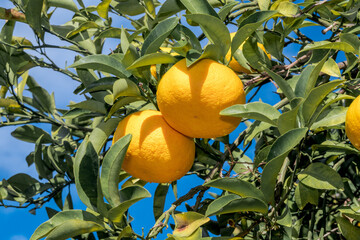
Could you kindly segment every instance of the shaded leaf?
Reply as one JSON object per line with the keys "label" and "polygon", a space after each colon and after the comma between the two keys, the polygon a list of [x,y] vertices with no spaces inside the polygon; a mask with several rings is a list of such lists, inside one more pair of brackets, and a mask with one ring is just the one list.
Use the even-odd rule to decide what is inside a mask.
{"label": "shaded leaf", "polygon": [[189,211],[191,212],[179,213],[174,215],[175,227],[175,228],[173,232],[173,236],[183,238],[189,237],[191,235],[201,226],[211,220],[207,217],[199,213]]}
{"label": "shaded leaf", "polygon": [[120,197],[118,191],[119,175],[121,168],[126,152],[131,140],[131,135],[126,135],[114,143],[110,148],[106,154],[103,160],[101,172],[101,176],[100,180],[103,194],[108,201],[111,206],[116,206],[120,204]]}
{"label": "shaded leaf", "polygon": [[300,182],[299,182],[297,188],[296,186],[295,195],[295,200],[298,207],[301,210],[305,207],[307,203],[313,204],[313,205],[317,206],[320,195],[318,190],[308,187],[302,183]]}
{"label": "shaded leaf", "polygon": [[153,203],[153,211],[155,220],[157,220],[162,214],[164,210],[165,200],[166,202],[166,197],[170,185],[167,183],[159,183],[155,191]]}
{"label": "shaded leaf", "polygon": [[336,217],[336,221],[340,230],[344,237],[348,240],[357,240],[359,237],[360,233],[360,229],[357,227],[356,227],[346,219],[341,217]]}
{"label": "shaded leaf", "polygon": [[108,138],[113,132],[118,124],[120,120],[121,119],[116,118],[112,118],[106,121],[102,121],[91,133],[89,137],[89,140],[92,144],[96,152],[99,153],[104,145],[108,140]]}
{"label": "shaded leaf", "polygon": [[261,178],[261,190],[263,191],[264,195],[268,202],[273,203],[274,199],[274,191],[278,175],[284,160],[287,155],[293,148],[299,144],[299,143],[304,137],[308,130],[307,128],[299,128],[288,131],[284,134],[275,140],[270,149],[267,159],[268,163],[264,167]]}
{"label": "shaded leaf", "polygon": [[307,186],[315,189],[334,190],[340,189],[344,189],[344,185],[341,176],[333,169],[327,165],[319,162],[315,162],[315,163],[310,164],[306,169],[299,173],[298,178],[300,182]]}
{"label": "shaded leaf", "polygon": [[35,143],[42,135],[42,142],[45,143],[52,143],[53,141],[51,137],[47,132],[42,129],[32,125],[25,125],[15,129],[11,134],[14,137],[20,140],[32,143]]}

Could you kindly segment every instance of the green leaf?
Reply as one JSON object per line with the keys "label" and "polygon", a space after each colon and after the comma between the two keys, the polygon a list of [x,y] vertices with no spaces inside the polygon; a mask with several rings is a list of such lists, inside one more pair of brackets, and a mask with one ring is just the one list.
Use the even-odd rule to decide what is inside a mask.
{"label": "green leaf", "polygon": [[112,115],[121,108],[131,103],[141,100],[143,100],[143,97],[138,96],[136,97],[126,97],[119,99],[114,103],[109,112],[105,120],[106,121],[111,118]]}
{"label": "green leaf", "polygon": [[162,214],[163,213],[166,200],[166,196],[168,192],[169,186],[170,186],[169,183],[159,183],[157,187],[154,194],[153,207],[153,211],[155,220],[157,220]]}
{"label": "green leaf", "polygon": [[330,76],[337,77],[341,77],[341,73],[339,68],[337,64],[333,58],[329,58],[325,63],[320,71]]}
{"label": "green leaf", "polygon": [[77,6],[76,5],[73,0],[64,0],[60,1],[56,0],[47,0],[48,5],[54,7],[58,7],[70,10],[70,11],[77,12],[78,10]]}
{"label": "green leaf", "polygon": [[37,86],[29,88],[29,91],[32,92],[33,96],[33,100],[34,100],[42,107],[45,112],[50,113],[54,113],[55,111],[55,106],[54,97],[48,93],[45,89],[39,86]]}
{"label": "green leaf", "polygon": [[276,222],[281,225],[287,227],[292,227],[293,223],[292,224],[292,219],[291,212],[288,206],[286,206],[281,215],[277,218]]}
{"label": "green leaf", "polygon": [[268,0],[258,0],[258,4],[261,11],[265,11],[269,9],[270,3],[272,1]]}
{"label": "green leaf", "polygon": [[350,44],[350,45],[354,47],[355,51],[354,53],[358,55],[360,50],[360,41],[356,35],[354,34],[346,33],[342,33],[341,32],[340,37],[341,42],[345,42]]}
{"label": "green leaf", "polygon": [[189,67],[202,59],[206,59],[205,58],[209,59],[213,59],[214,61],[218,61],[221,57],[221,49],[217,46],[213,44],[208,44],[205,48],[202,54],[201,52],[200,52],[194,49],[190,49],[187,53],[186,58],[186,66]]}
{"label": "green leaf", "polygon": [[225,20],[225,19],[234,7],[234,6],[238,4],[238,2],[234,1],[235,2],[230,2],[228,1],[220,10],[218,13],[219,18],[223,21]]}
{"label": "green leaf", "polygon": [[302,110],[302,114],[306,123],[309,123],[310,120],[319,105],[328,94],[336,88],[342,83],[345,81],[343,80],[334,80],[324,84],[312,89],[305,100],[303,104]]}
{"label": "green leaf", "polygon": [[94,100],[86,100],[81,102],[69,105],[70,108],[78,108],[86,110],[90,110],[91,112],[95,112],[103,114],[106,114],[107,112],[106,108],[104,103]]}
{"label": "green leaf", "polygon": [[112,1],[111,4],[115,9],[117,11],[121,13],[122,14],[133,16],[135,16],[145,12],[145,8],[142,6],[138,0],[119,0],[117,1]]}
{"label": "green leaf", "polygon": [[97,11],[100,17],[105,18],[103,19],[107,19],[108,17],[108,13],[110,5],[110,4],[112,0],[103,0],[97,7]]}
{"label": "green leaf", "polygon": [[122,163],[131,140],[131,135],[126,135],[114,143],[110,148],[106,154],[103,160],[101,172],[101,177],[100,179],[102,191],[104,196],[108,201],[111,206],[116,206],[120,204],[120,197],[118,191],[118,186],[119,174],[121,170]]}
{"label": "green leaf", "polygon": [[266,32],[264,35],[264,46],[269,53],[274,57],[280,61],[283,61],[284,57],[283,54],[284,44],[284,40],[282,35],[276,33],[270,32]]}
{"label": "green leaf", "polygon": [[205,216],[218,215],[229,213],[241,212],[245,212],[250,211],[259,212],[265,214],[268,212],[268,206],[261,200],[249,197],[245,198],[241,198],[237,195],[233,194],[228,194],[230,195],[225,195],[216,199],[211,203],[209,205],[206,211]]}
{"label": "green leaf", "polygon": [[178,24],[179,20],[177,17],[173,17],[162,21],[160,22],[154,27],[146,38],[144,42],[141,50],[141,54],[142,56],[146,54],[153,53],[159,50],[159,48],[161,45],[173,30]]}
{"label": "green leaf", "polygon": [[94,215],[92,213],[80,210],[70,210],[66,211],[62,211],[53,216],[52,218],[45,222],[40,225],[31,236],[30,240],[37,240],[46,237],[53,229],[70,220],[81,220],[85,221],[94,222],[100,225],[101,226],[103,226],[103,222]]}
{"label": "green leaf", "polygon": [[93,21],[89,21],[87,22],[81,23],[78,28],[75,29],[69,32],[66,36],[67,38],[71,38],[76,35],[89,29],[96,28],[100,28],[100,26],[94,22]]}
{"label": "green leaf", "polygon": [[51,178],[53,169],[51,169],[49,165],[44,161],[42,152],[42,148],[43,140],[42,142],[43,136],[42,134],[37,140],[35,144],[34,157],[34,161],[36,169],[40,177],[40,178],[44,178],[47,179]]}
{"label": "green leaf", "polygon": [[119,78],[111,77],[105,77],[91,83],[87,84],[86,88],[82,93],[94,92],[108,90],[112,90],[113,85],[118,79]]}
{"label": "green leaf", "polygon": [[75,155],[74,164],[74,171],[75,183],[78,194],[81,200],[88,208],[92,209],[96,209],[97,205],[98,194],[97,183],[98,185],[99,166],[99,162],[97,153],[92,144],[88,138],[84,139]]}
{"label": "green leaf", "polygon": [[337,125],[343,124],[345,121],[347,110],[349,108],[341,107],[335,107],[337,108],[330,109],[327,111],[325,111],[320,115],[318,120],[312,124],[310,128],[311,130],[315,130],[323,127],[324,128],[330,128]]}
{"label": "green leaf", "polygon": [[319,162],[315,162],[315,163],[310,164],[306,169],[299,173],[298,178],[300,182],[309,187],[316,189],[331,190],[344,189],[344,185],[341,176],[333,169],[327,165]]}
{"label": "green leaf", "polygon": [[222,57],[224,57],[228,51],[230,47],[231,43],[231,40],[229,31],[225,24],[218,18],[210,15],[200,14],[192,14],[188,15],[185,15],[186,18],[199,24],[201,27],[203,31],[206,36],[210,41],[221,49]]}
{"label": "green leaf", "polygon": [[281,134],[283,134],[292,129],[299,127],[299,125],[297,117],[299,110],[302,105],[303,101],[303,98],[295,98],[291,101],[294,101],[297,103],[291,104],[296,106],[292,109],[286,112],[282,113],[278,119],[278,128]]}
{"label": "green leaf", "polygon": [[122,96],[133,96],[137,97],[141,96],[140,91],[136,84],[132,81],[127,79],[120,78],[114,83],[113,88],[113,99],[116,99]]}
{"label": "green leaf", "polygon": [[60,225],[50,232],[46,239],[49,240],[61,240],[70,238],[81,234],[93,232],[105,230],[105,228],[97,223],[89,221],[85,221],[76,219],[72,219],[67,221]]}
{"label": "green leaf", "polygon": [[15,129],[11,134],[14,137],[20,140],[32,143],[35,143],[42,135],[42,142],[45,143],[52,143],[53,141],[51,137],[47,132],[42,129],[32,125],[25,125]]}
{"label": "green leaf", "polygon": [[237,51],[241,44],[260,27],[263,23],[269,19],[277,13],[277,11],[259,11],[261,12],[256,12],[252,14],[242,21],[239,27],[239,29],[234,36],[232,40],[231,47],[231,55],[234,55],[235,51]]}
{"label": "green leaf", "polygon": [[127,69],[134,69],[145,66],[157,64],[174,63],[178,60],[173,56],[169,54],[165,53],[149,53],[151,54],[147,54],[141,57],[132,63]]}
{"label": "green leaf", "polygon": [[130,186],[122,189],[119,191],[121,202],[121,204],[109,210],[108,214],[108,218],[112,221],[116,223],[120,223],[122,221],[123,215],[129,207],[130,207],[135,203],[145,198],[151,197],[151,195],[145,188],[135,185],[134,186]]}
{"label": "green leaf", "polygon": [[118,77],[128,77],[132,74],[131,73],[127,71],[123,65],[117,58],[112,56],[104,55],[98,54],[100,55],[93,55],[84,57],[77,61],[69,67],[72,68],[88,68],[113,74]]}
{"label": "green leaf", "polygon": [[29,25],[40,35],[43,35],[39,33],[43,32],[42,31],[41,24],[42,16],[43,0],[30,0],[32,1],[28,1],[24,8],[25,12],[26,20]]}
{"label": "green leaf", "polygon": [[320,195],[318,190],[309,187],[300,182],[299,182],[297,188],[296,186],[295,195],[295,200],[297,205],[300,210],[303,210],[307,203],[313,204],[313,205],[317,206]]}
{"label": "green leaf", "polygon": [[292,100],[295,96],[295,94],[293,90],[287,81],[286,81],[279,75],[275,73],[269,69],[264,66],[263,65],[264,70],[268,73],[272,80],[276,82],[276,83],[282,91],[286,97],[287,97],[289,101],[293,101]]}
{"label": "green leaf", "polygon": [[277,120],[281,114],[280,113],[277,109],[270,105],[262,102],[252,102],[254,103],[241,104],[237,104],[232,106],[225,109],[220,112],[220,115],[236,117],[247,118],[256,120],[266,122],[275,126],[277,125]]}
{"label": "green leaf", "polygon": [[265,130],[270,128],[273,125],[268,123],[259,121],[255,121],[246,129],[247,133],[245,137],[243,145],[246,146],[260,133]]}
{"label": "green leaf", "polygon": [[299,9],[298,5],[295,4],[291,2],[286,1],[282,1],[278,6],[276,9],[277,10],[283,15],[287,17],[293,17],[298,13]]}
{"label": "green leaf", "polygon": [[116,118],[112,118],[108,120],[101,122],[91,133],[89,137],[89,139],[91,142],[96,152],[99,153],[104,145],[108,140],[108,138],[113,132],[118,124],[120,120],[121,119]]}
{"label": "green leaf", "polygon": [[359,238],[360,234],[360,230],[359,228],[354,226],[353,224],[348,221],[350,220],[340,217],[336,217],[336,221],[340,230],[344,237],[348,240],[356,240]]}
{"label": "green leaf", "polygon": [[208,182],[203,185],[205,186],[212,187],[222,189],[238,195],[244,198],[246,197],[250,197],[265,201],[265,198],[262,192],[262,191],[257,188],[252,184],[247,181],[235,178],[222,178],[220,179],[216,179]]}
{"label": "green leaf", "polygon": [[295,90],[295,94],[297,97],[301,97],[306,98],[310,92],[314,87],[319,76],[321,70],[328,56],[326,55],[321,61],[315,64],[308,65],[301,73],[296,85]]}
{"label": "green leaf", "polygon": [[218,19],[218,16],[216,12],[210,4],[205,0],[199,0],[195,1],[191,0],[180,0],[180,2],[184,5],[186,9],[190,11],[190,13],[195,14],[202,14],[217,17]]}
{"label": "green leaf", "polygon": [[348,43],[344,42],[336,42],[322,41],[318,41],[320,42],[315,42],[311,44],[307,44],[299,53],[312,50],[319,49],[326,49],[337,50],[347,52],[355,52],[355,50],[353,46]]}
{"label": "green leaf", "polygon": [[307,128],[298,128],[289,131],[284,134],[275,140],[275,141],[271,147],[269,153],[267,157],[267,163],[264,168],[262,173],[261,180],[261,189],[263,192],[266,199],[268,203],[273,203],[274,199],[274,191],[278,175],[282,165],[285,158],[292,149],[299,144],[299,143],[304,137],[308,130]]}

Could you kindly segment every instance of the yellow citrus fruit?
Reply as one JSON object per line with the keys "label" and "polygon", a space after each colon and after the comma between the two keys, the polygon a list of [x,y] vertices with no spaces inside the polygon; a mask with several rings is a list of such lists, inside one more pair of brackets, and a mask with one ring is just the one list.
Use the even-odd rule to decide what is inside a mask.
{"label": "yellow citrus fruit", "polygon": [[[225,57],[226,61],[229,61],[230,59],[229,66],[230,68],[239,73],[244,73],[249,74],[253,72],[253,70],[250,70],[239,64],[234,57],[230,60],[231,55],[231,51],[229,50]],[[265,52],[265,53],[269,59],[271,59],[271,55],[268,53],[266,51],[263,44],[259,43],[257,43],[258,47]],[[235,32],[230,34],[232,40],[236,33]],[[243,46],[244,43],[242,43],[239,48],[239,50],[242,50]]]}
{"label": "yellow citrus fruit", "polygon": [[347,111],[345,123],[345,128],[346,134],[353,146],[359,150],[360,150],[360,96],[358,96],[350,105]]}
{"label": "yellow citrus fruit", "polygon": [[233,70],[213,60],[207,59],[203,59],[192,65],[189,69],[186,65],[186,60],[182,59],[169,69],[160,80],[157,91],[157,100],[159,108],[167,122],[175,129],[185,135],[197,138],[212,138],[224,136],[235,130],[241,120],[240,118],[221,116],[220,111],[235,104],[245,104],[245,95],[242,82]]}
{"label": "yellow citrus fruit", "polygon": [[195,155],[195,143],[192,139],[176,131],[168,125],[159,111],[148,110],[131,114],[123,119],[118,125],[113,138],[113,142],[128,134],[132,134],[132,139],[123,162],[122,168],[134,177],[139,178],[144,181],[162,183],[175,181],[185,175],[190,169],[193,163]]}

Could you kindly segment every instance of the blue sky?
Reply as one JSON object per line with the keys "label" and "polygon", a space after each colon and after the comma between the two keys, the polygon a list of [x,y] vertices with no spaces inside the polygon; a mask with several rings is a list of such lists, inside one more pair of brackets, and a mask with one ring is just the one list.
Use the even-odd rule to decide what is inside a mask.
{"label": "blue sky", "polygon": [[[10,134],[16,127],[0,128],[0,165],[0,177],[6,179],[17,173],[22,172],[33,176],[37,176],[36,171],[34,166],[28,167],[24,158],[34,149],[34,144],[26,143],[13,138]],[[2,226],[2,235],[1,239],[8,240],[22,240],[29,239],[35,228],[48,219],[44,208],[38,210],[35,217],[27,211],[31,209],[0,208],[0,226]],[[50,92],[55,92],[55,97],[57,108],[66,108],[70,100],[78,102],[84,99],[72,93],[78,83],[63,75],[49,69],[33,68],[30,73],[40,85],[44,87]],[[135,218],[133,225],[134,229],[137,233],[141,233],[141,228],[145,227],[145,234],[154,223],[152,208],[153,197],[136,203],[130,210],[130,214]],[[74,56],[73,52],[61,50],[49,49],[46,51],[58,65],[64,68],[66,61],[68,66],[73,62]],[[271,93],[276,91],[275,87],[270,83],[259,92],[257,96],[253,101],[261,100],[267,103],[272,104],[276,103],[279,99],[277,95]],[[194,176],[189,176],[178,181],[178,192],[179,196],[186,194],[190,188],[202,184],[202,180]],[[63,24],[72,17],[72,13],[66,10],[56,11],[52,19],[52,24]],[[20,23],[16,25],[14,36],[26,36],[29,40],[34,41],[32,31],[24,24]],[[319,28],[310,28],[302,30],[305,34],[310,33],[317,33],[311,35],[317,40],[323,39],[328,36],[322,36]],[[74,202],[74,207],[83,209],[84,207],[77,197],[76,190],[72,186],[72,194]],[[242,123],[231,135],[231,140],[234,140],[237,136],[246,126]],[[68,45],[64,42],[59,41],[54,37],[50,36],[45,39],[53,44],[57,44]],[[169,208],[171,203],[175,200],[171,190],[169,192],[165,209]],[[119,40],[112,40],[104,48],[107,52],[110,48],[114,49]],[[289,48],[285,51],[288,56],[296,56],[298,48]],[[145,187],[153,194],[157,184],[149,184]],[[2,1],[1,7],[11,8],[12,4],[8,1]],[[100,1],[92,0],[84,1],[86,5],[96,5]],[[247,154],[252,160],[254,156],[252,147]],[[50,202],[47,206],[51,207],[58,210],[54,202]],[[119,27],[124,23],[120,22],[114,22],[113,26]],[[181,211],[185,209],[183,203],[177,210]],[[0,20],[0,27],[4,24],[5,20]],[[229,30],[236,31],[235,27]],[[44,126],[46,130],[50,126]],[[194,204],[193,200],[188,204]]]}

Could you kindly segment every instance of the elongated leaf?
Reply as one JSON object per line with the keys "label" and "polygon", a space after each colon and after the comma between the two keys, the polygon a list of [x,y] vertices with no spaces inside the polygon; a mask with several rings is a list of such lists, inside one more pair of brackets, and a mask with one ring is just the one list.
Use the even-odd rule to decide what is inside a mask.
{"label": "elongated leaf", "polygon": [[38,34],[41,33],[41,20],[42,14],[43,0],[31,0],[33,1],[28,1],[26,5],[25,6],[25,14],[27,23],[35,30]]}
{"label": "elongated leaf", "polygon": [[105,104],[101,102],[93,100],[86,100],[84,101],[70,105],[69,106],[69,107],[74,108],[78,108],[91,111],[92,112],[97,112],[102,114],[106,114],[107,111],[106,110]]}
{"label": "elongated leaf", "polygon": [[162,214],[163,213],[166,199],[166,194],[167,196],[168,190],[170,185],[167,183],[159,183],[155,191],[153,203],[153,211],[155,220],[157,220]]}
{"label": "elongated leaf", "polygon": [[344,237],[348,240],[357,240],[360,235],[360,229],[349,222],[349,220],[342,217],[338,217],[337,216],[336,221],[340,230]]}
{"label": "elongated leaf", "polygon": [[79,27],[69,32],[66,36],[67,38],[71,38],[76,35],[82,32],[92,28],[100,28],[100,26],[94,22],[90,21],[87,22],[81,23]]}
{"label": "elongated leaf", "polygon": [[64,0],[60,1],[56,0],[47,0],[47,2],[49,5],[50,6],[63,8],[77,13],[78,9],[76,5],[73,0]]}
{"label": "elongated leaf", "polygon": [[341,107],[336,107],[338,108],[331,109],[328,111],[323,112],[323,114],[321,115],[319,120],[312,124],[310,128],[311,130],[315,130],[322,127],[329,128],[344,123],[345,121],[347,110],[349,108]]}
{"label": "elongated leaf", "polygon": [[208,2],[209,1],[203,0],[196,0],[198,1],[190,0],[180,0],[183,5],[193,14],[203,14],[210,15],[215,17],[219,17],[218,16],[216,12]]}
{"label": "elongated leaf", "polygon": [[103,161],[100,180],[103,194],[108,201],[111,206],[116,206],[120,204],[120,197],[118,191],[118,185],[119,175],[124,158],[129,145],[131,140],[131,135],[126,135],[114,143],[106,154]]}
{"label": "elongated leaf", "polygon": [[299,126],[297,118],[298,112],[303,102],[303,98],[295,98],[291,101],[296,101],[296,103],[294,105],[296,104],[296,107],[287,112],[282,113],[280,117],[278,119],[278,128],[281,134],[283,134],[290,130],[295,128]]}
{"label": "elongated leaf", "polygon": [[232,194],[228,194],[230,195],[225,195],[215,200],[209,205],[205,214],[205,216],[217,215],[229,213],[251,211],[258,212],[266,214],[268,210],[268,206],[261,200],[253,198],[248,197],[246,198],[240,198],[239,196]]}
{"label": "elongated leaf", "polygon": [[232,40],[231,47],[231,55],[234,55],[235,52],[246,39],[259,28],[262,24],[273,16],[278,12],[276,11],[259,11],[261,12],[256,12],[247,17],[246,19],[242,21],[238,31],[237,31]]}
{"label": "elongated leaf", "polygon": [[222,7],[218,13],[219,18],[223,21],[225,20],[226,16],[230,13],[234,6],[236,6],[238,4],[235,0],[234,2],[228,2]]}
{"label": "elongated leaf", "polygon": [[344,187],[343,182],[341,176],[334,170],[327,165],[322,163],[317,162],[309,165],[305,170],[300,173],[299,172],[298,178],[303,184],[309,187],[316,189],[332,190],[343,189]]}
{"label": "elongated leaf", "polygon": [[203,185],[205,186],[212,187],[222,189],[238,195],[244,198],[246,197],[250,197],[265,201],[265,198],[261,190],[257,188],[253,185],[247,181],[235,178],[224,178],[220,179],[216,179],[208,182]]}
{"label": "elongated leaf", "polygon": [[324,84],[312,89],[307,97],[303,103],[302,114],[306,123],[308,123],[313,115],[318,106],[327,95],[332,91],[339,85],[345,81],[343,80],[333,80],[335,81],[331,81],[328,83]]}
{"label": "elongated leaf", "polygon": [[242,117],[261,121],[269,123],[276,126],[277,124],[277,120],[281,114],[280,113],[277,109],[270,105],[265,103],[259,102],[252,102],[254,103],[240,104],[234,105],[225,109],[220,112],[220,115],[238,117]]}
{"label": "elongated leaf", "polygon": [[34,100],[42,107],[45,112],[50,113],[54,113],[55,109],[55,103],[53,97],[43,88],[39,86],[37,86],[29,88],[29,91],[31,91],[33,95],[33,100]]}
{"label": "elongated leaf", "polygon": [[284,80],[281,76],[275,73],[269,69],[264,66],[263,67],[265,70],[269,75],[276,83],[282,91],[286,97],[287,97],[289,101],[293,101],[292,100],[295,96],[295,94],[288,82]]}
{"label": "elongated leaf", "polygon": [[102,78],[87,85],[85,90],[81,93],[94,92],[108,90],[112,90],[113,85],[118,79],[119,78],[111,77],[104,77],[106,78]]}
{"label": "elongated leaf", "polygon": [[85,205],[91,209],[96,209],[97,203],[98,193],[97,188],[99,169],[99,163],[98,156],[90,140],[86,138],[81,144],[75,156],[74,165],[74,171],[75,183],[78,194],[81,200]]}
{"label": "elongated leaf", "polygon": [[100,17],[101,17],[105,19],[109,18],[108,17],[108,13],[110,4],[112,0],[103,0],[97,7],[97,11]]}
{"label": "elongated leaf", "polygon": [[302,183],[300,181],[298,185],[296,188],[295,193],[295,197],[296,203],[299,209],[302,210],[306,205],[308,203],[312,204],[316,206],[318,205],[319,195],[320,197],[319,191],[316,189],[315,189],[308,187]]}
{"label": "elongated leaf", "polygon": [[127,71],[121,62],[116,58],[112,56],[104,55],[90,55],[92,56],[87,56],[77,61],[69,67],[72,68],[88,68],[113,74],[116,76],[121,77],[128,77],[132,74],[131,73]]}
{"label": "elongated leaf", "polygon": [[143,44],[141,51],[141,55],[143,55],[156,52],[159,48],[161,45],[177,25],[179,21],[178,17],[173,17],[160,22],[159,22],[146,38]]}
{"label": "elongated leaf", "polygon": [[151,197],[151,195],[145,188],[135,185],[131,186],[121,189],[119,193],[122,201],[121,204],[109,210],[108,214],[108,218],[113,221],[113,222],[118,223],[122,221],[123,215],[127,209],[135,203],[145,198]]}
{"label": "elongated leaf", "polygon": [[42,129],[32,125],[25,125],[15,129],[11,134],[14,137],[20,140],[32,143],[35,143],[42,135],[42,142],[45,143],[52,143],[53,141],[51,137],[47,132]]}
{"label": "elongated leaf", "polygon": [[112,118],[107,121],[104,121],[99,124],[91,133],[89,137],[89,140],[92,144],[96,152],[99,153],[104,145],[108,140],[108,138],[113,131],[114,131],[120,120],[121,119]]}
{"label": "elongated leaf", "polygon": [[178,60],[173,56],[169,54],[163,53],[149,53],[151,54],[147,54],[141,57],[132,63],[127,69],[134,69],[140,67],[157,64],[174,63]]}
{"label": "elongated leaf", "polygon": [[298,128],[289,131],[284,134],[277,139],[275,141],[271,147],[267,159],[268,163],[264,167],[261,178],[261,188],[268,203],[273,203],[274,199],[274,191],[278,175],[284,160],[288,153],[297,145],[298,145],[301,140],[305,135],[308,130],[307,128]]}
{"label": "elongated leaf", "polygon": [[318,41],[320,42],[315,42],[311,44],[306,45],[299,53],[312,50],[319,49],[327,49],[338,50],[346,52],[355,52],[355,49],[349,44],[345,42],[336,42],[322,41]]}
{"label": "elongated leaf", "polygon": [[46,239],[51,240],[61,240],[76,236],[81,234],[93,232],[98,231],[105,230],[105,228],[97,223],[89,221],[85,221],[76,219],[71,219],[73,220],[69,220],[58,226],[52,231],[49,234]]}
{"label": "elongated leaf", "polygon": [[319,74],[324,64],[328,57],[327,58],[327,54],[321,61],[315,64],[309,65],[303,70],[297,82],[295,89],[295,94],[297,97],[301,97],[306,98],[310,92],[314,87],[319,76]]}
{"label": "elongated leaf", "polygon": [[53,217],[39,226],[32,235],[30,239],[31,240],[37,240],[43,238],[49,234],[53,229],[69,220],[80,220],[94,222],[102,226],[103,222],[90,212],[79,210],[69,210],[67,211],[62,211],[53,216]]}
{"label": "elongated leaf", "polygon": [[231,40],[229,31],[225,24],[218,18],[213,16],[202,14],[191,14],[185,16],[187,19],[195,22],[199,24],[207,38],[215,45],[220,47],[222,53],[222,57],[224,57],[230,48]]}

